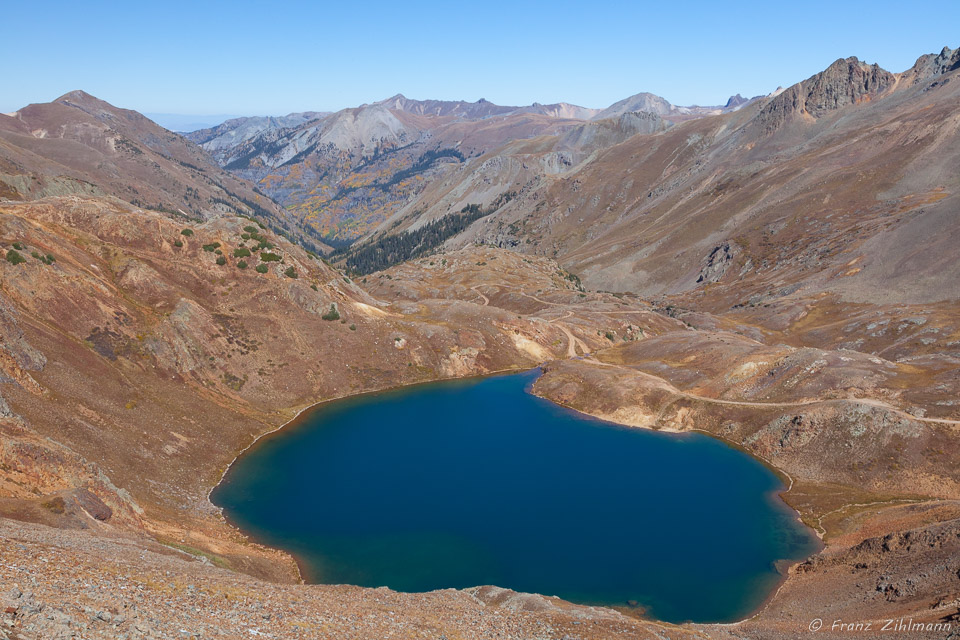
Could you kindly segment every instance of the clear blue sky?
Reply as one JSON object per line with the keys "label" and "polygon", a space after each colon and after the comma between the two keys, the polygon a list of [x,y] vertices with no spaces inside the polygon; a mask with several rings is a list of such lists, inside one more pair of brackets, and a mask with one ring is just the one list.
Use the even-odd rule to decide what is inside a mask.
{"label": "clear blue sky", "polygon": [[637,92],[651,91],[677,104],[718,104],[735,92],[751,97],[806,78],[838,58],[854,55],[895,72],[908,68],[920,54],[960,45],[960,3],[948,0],[921,11],[898,2],[658,2],[455,2],[279,2],[274,7],[264,2],[42,2],[6,2],[0,48],[4,66],[0,111],[9,112],[31,102],[46,102],[72,89],[82,89],[119,106],[150,112],[193,114],[278,114],[306,110],[334,110],[404,93],[407,97],[475,100],[482,97],[500,104],[565,101],[598,108]]}

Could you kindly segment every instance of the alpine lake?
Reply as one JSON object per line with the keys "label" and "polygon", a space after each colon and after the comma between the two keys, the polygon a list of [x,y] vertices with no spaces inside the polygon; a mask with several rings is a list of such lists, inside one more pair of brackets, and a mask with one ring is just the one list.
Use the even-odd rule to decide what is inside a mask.
{"label": "alpine lake", "polygon": [[211,497],[230,521],[260,542],[288,551],[297,559],[306,582],[383,587],[410,592],[488,585],[555,596],[577,603],[637,608],[643,615],[670,622],[726,622],[750,616],[778,586],[785,564],[804,559],[819,549],[819,540],[777,496],[785,488],[778,477],[755,458],[703,434],[674,434],[624,427],[591,418],[532,395],[528,389],[539,373],[531,372],[427,384],[319,404],[282,429],[260,440],[237,459]]}

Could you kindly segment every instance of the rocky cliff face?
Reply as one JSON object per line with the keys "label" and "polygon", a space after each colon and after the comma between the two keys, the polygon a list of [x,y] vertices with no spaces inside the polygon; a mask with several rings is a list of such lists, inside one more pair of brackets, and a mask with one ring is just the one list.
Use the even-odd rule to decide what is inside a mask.
{"label": "rocky cliff face", "polygon": [[915,84],[960,69],[960,48],[956,49],[944,47],[939,54],[930,54],[920,57],[912,68],[903,74],[906,80]]}
{"label": "rocky cliff face", "polygon": [[770,130],[776,130],[791,118],[807,116],[818,118],[849,105],[854,105],[880,96],[894,85],[895,78],[893,74],[882,69],[876,64],[868,65],[853,57],[838,60],[825,70],[800,83],[790,86],[770,101],[757,117]]}

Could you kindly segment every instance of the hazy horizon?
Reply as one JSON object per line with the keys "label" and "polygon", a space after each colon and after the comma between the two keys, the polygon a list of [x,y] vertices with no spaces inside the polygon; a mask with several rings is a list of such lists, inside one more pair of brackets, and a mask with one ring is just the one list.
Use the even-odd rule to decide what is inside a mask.
{"label": "hazy horizon", "polygon": [[[957,46],[954,26],[960,19],[960,6],[942,6],[936,22],[903,15],[898,2],[811,3],[802,7],[775,7],[760,3],[732,9],[710,3],[691,2],[680,14],[664,6],[631,5],[587,13],[574,3],[487,3],[482,9],[431,2],[411,8],[376,2],[360,16],[346,7],[293,3],[268,11],[253,3],[218,5],[175,2],[158,7],[97,2],[80,5],[59,1],[43,3],[44,37],[41,47],[31,29],[16,29],[0,43],[0,53],[20,62],[9,69],[0,112],[9,112],[81,89],[115,105],[147,113],[210,117],[219,114],[276,115],[305,111],[336,111],[402,93],[410,98],[475,101],[482,98],[504,105],[565,102],[599,109],[638,92],[651,92],[679,105],[721,105],[732,95],[763,95],[807,78],[839,58],[854,56],[892,71],[904,71],[922,54],[939,52],[943,46]],[[8,7],[9,24],[29,24],[38,13],[35,4]]]}

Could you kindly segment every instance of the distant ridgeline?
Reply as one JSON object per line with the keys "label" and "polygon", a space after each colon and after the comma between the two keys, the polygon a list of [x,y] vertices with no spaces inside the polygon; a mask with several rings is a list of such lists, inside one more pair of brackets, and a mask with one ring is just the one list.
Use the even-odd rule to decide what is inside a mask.
{"label": "distant ridgeline", "polygon": [[342,263],[348,273],[356,275],[364,275],[391,267],[402,262],[429,254],[448,239],[460,233],[476,220],[495,213],[518,195],[515,191],[508,191],[499,195],[488,207],[484,208],[477,204],[470,204],[462,208],[459,213],[448,215],[426,224],[412,231],[406,231],[393,235],[382,235],[358,245],[351,245],[338,248],[328,256],[331,262]]}

